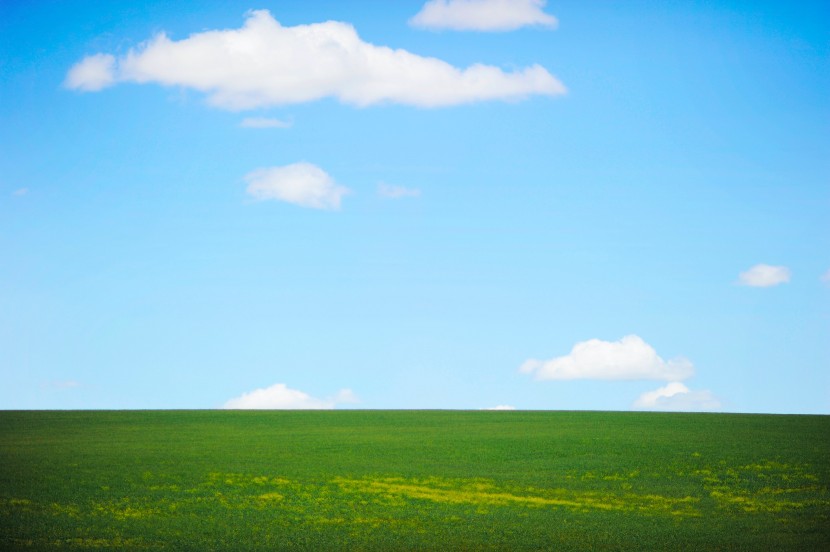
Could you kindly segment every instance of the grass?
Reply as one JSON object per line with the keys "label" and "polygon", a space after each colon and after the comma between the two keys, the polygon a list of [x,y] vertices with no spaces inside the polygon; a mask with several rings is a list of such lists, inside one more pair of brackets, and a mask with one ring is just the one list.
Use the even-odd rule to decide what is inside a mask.
{"label": "grass", "polygon": [[0,412],[0,549],[233,550],[830,550],[830,416],[814,416],[561,412],[356,411],[299,412],[200,411]]}

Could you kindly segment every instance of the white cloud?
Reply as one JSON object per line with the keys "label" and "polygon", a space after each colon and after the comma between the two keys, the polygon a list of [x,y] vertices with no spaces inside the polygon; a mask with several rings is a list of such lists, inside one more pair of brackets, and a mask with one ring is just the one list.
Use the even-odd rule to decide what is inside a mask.
{"label": "white cloud", "polygon": [[575,343],[569,355],[557,357],[546,361],[533,359],[528,360],[521,365],[520,372],[532,374],[539,380],[563,380],[586,379],[613,380],[681,380],[693,375],[694,369],[690,360],[680,357],[665,362],[653,348],[636,335],[629,335],[616,342],[609,342],[596,339]]}
{"label": "white cloud", "polygon": [[421,193],[420,189],[408,188],[403,186],[389,185],[381,182],[378,186],[378,195],[386,198],[395,199],[409,197],[419,197]]}
{"label": "white cloud", "polygon": [[20,197],[28,194],[29,190],[25,187],[14,190],[12,193],[13,196]]}
{"label": "white cloud", "polygon": [[333,210],[339,209],[342,197],[351,191],[347,188],[339,185],[324,171],[311,163],[301,162],[280,167],[261,168],[248,173],[244,178],[248,183],[246,191],[250,196],[258,200],[278,200],[309,208]]}
{"label": "white cloud", "polygon": [[359,403],[360,402],[359,398],[355,395],[351,389],[342,389],[337,393],[333,399],[336,404],[346,403],[351,404]]}
{"label": "white cloud", "polygon": [[516,410],[516,406],[506,405],[496,405],[498,406],[481,409],[483,410],[494,411],[511,411]]}
{"label": "white cloud", "polygon": [[243,128],[290,128],[293,123],[273,118],[262,118],[248,117],[250,118],[245,118],[240,122],[239,126]]}
{"label": "white cloud", "polygon": [[116,80],[115,73],[115,67],[116,61],[114,56],[107,54],[96,54],[87,57],[72,67],[69,71],[64,82],[64,86],[68,88],[84,91],[97,91],[114,84]]}
{"label": "white cloud", "polygon": [[649,392],[644,393],[633,403],[632,408],[639,410],[682,411],[713,411],[721,409],[722,404],[709,390],[693,391],[680,382],[671,382],[665,386]]}
{"label": "white cloud", "polygon": [[411,25],[419,28],[486,31],[510,31],[526,26],[540,26],[554,28],[559,24],[556,18],[544,12],[545,0],[429,0],[423,7],[410,21]]}
{"label": "white cloud", "polygon": [[332,97],[350,105],[365,106],[381,103],[395,103],[423,107],[438,107],[488,100],[517,100],[532,95],[558,96],[565,93],[564,85],[540,65],[535,65],[513,72],[505,72],[496,67],[478,63],[462,70],[436,58],[418,56],[404,50],[378,46],[362,41],[351,24],[333,21],[285,28],[265,10],[249,12],[243,28],[205,31],[175,42],[162,33],[116,60],[113,56],[100,54],[85,58],[70,69],[65,84],[70,88],[93,91],[118,82],[152,83],[192,88],[206,93],[211,104],[222,108],[234,110],[307,102]]}
{"label": "white cloud", "polygon": [[826,283],[830,284],[830,269],[829,269],[821,276],[821,280]]}
{"label": "white cloud", "polygon": [[351,390],[343,389],[332,399],[318,399],[298,390],[290,388],[281,383],[264,388],[245,393],[226,402],[222,408],[227,409],[297,409],[308,410],[333,409],[337,404],[349,402],[358,402]]}
{"label": "white cloud", "polygon": [[791,271],[785,266],[775,266],[764,264],[757,264],[739,275],[739,282],[741,285],[755,287],[770,287],[789,282],[791,277]]}

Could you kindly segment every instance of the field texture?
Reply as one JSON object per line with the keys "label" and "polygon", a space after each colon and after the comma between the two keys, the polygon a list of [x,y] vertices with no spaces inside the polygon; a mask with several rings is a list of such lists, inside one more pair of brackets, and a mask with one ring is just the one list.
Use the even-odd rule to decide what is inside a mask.
{"label": "field texture", "polygon": [[351,411],[295,412],[169,411],[77,412],[0,412],[0,550],[77,549],[172,550],[830,550],[830,416],[812,416],[559,412]]}

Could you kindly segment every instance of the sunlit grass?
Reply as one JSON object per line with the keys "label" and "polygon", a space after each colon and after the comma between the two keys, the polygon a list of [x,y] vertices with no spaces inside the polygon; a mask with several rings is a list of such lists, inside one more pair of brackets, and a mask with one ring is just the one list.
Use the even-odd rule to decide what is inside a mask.
{"label": "sunlit grass", "polygon": [[546,549],[569,550],[622,549],[677,550],[769,549],[784,550],[827,549],[830,544],[830,425],[827,417],[591,413],[455,412],[205,412],[0,412],[0,549],[225,550],[271,550]]}

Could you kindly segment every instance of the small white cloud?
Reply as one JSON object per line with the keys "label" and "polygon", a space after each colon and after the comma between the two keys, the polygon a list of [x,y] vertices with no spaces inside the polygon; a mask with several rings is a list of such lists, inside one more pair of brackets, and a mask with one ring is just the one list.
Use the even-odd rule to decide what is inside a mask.
{"label": "small white cloud", "polygon": [[247,194],[258,200],[278,200],[309,208],[335,210],[340,208],[341,198],[351,192],[348,188],[338,185],[334,181],[325,171],[310,163],[301,162],[280,167],[261,168],[248,173],[244,178],[248,184],[246,190]]}
{"label": "small white cloud", "polygon": [[739,275],[739,284],[752,287],[770,287],[789,282],[791,277],[791,271],[785,266],[775,266],[764,264],[757,264]]}
{"label": "small white cloud", "polygon": [[644,393],[633,403],[632,408],[639,410],[678,411],[714,411],[722,408],[721,402],[709,390],[693,391],[680,382],[671,382],[665,386],[649,392]]}
{"label": "small white cloud", "polygon": [[536,64],[510,73],[493,66],[477,64],[461,69],[437,58],[420,56],[407,51],[363,42],[352,25],[334,21],[285,28],[265,10],[250,11],[242,28],[204,31],[177,41],[160,34],[116,60],[112,55],[98,54],[85,58],[70,69],[65,83],[69,88],[94,91],[117,82],[156,83],[165,86],[181,86],[204,92],[211,104],[225,109],[236,110],[309,102],[333,97],[344,103],[358,106],[391,103],[430,108],[493,100],[514,101],[533,95],[557,96],[566,93],[564,85],[544,68]]}
{"label": "small white cloud", "polygon": [[114,56],[107,54],[97,54],[87,57],[73,66],[69,71],[63,85],[70,89],[85,91],[97,91],[112,85],[115,83],[115,67],[116,61]]}
{"label": "small white cloud", "polygon": [[830,269],[829,269],[821,276],[821,280],[822,282],[830,284]]}
{"label": "small white cloud", "polygon": [[336,404],[355,404],[360,402],[359,398],[355,395],[351,389],[341,389],[335,396],[333,400]]}
{"label": "small white cloud", "polygon": [[378,193],[381,197],[393,199],[412,197],[419,197],[421,193],[420,189],[408,188],[403,186],[389,185],[381,182],[378,186]]}
{"label": "small white cloud", "polygon": [[410,19],[411,26],[427,29],[447,29],[463,31],[509,31],[528,26],[556,27],[558,23],[556,18],[544,12],[545,0],[429,0],[422,8],[420,12]]}
{"label": "small white cloud", "polygon": [[23,187],[25,188],[20,188],[13,191],[12,195],[16,197],[20,197],[28,194],[29,191],[28,188]]}
{"label": "small white cloud", "polygon": [[685,379],[693,375],[694,369],[690,360],[680,357],[665,362],[653,348],[636,335],[629,335],[616,342],[610,342],[594,339],[575,344],[569,355],[557,357],[546,361],[533,359],[527,360],[520,368],[520,372],[531,374],[538,380],[563,380],[586,379],[609,380],[664,380],[668,381]]}
{"label": "small white cloud", "polygon": [[333,409],[337,404],[351,402],[358,402],[354,394],[348,389],[341,390],[333,399],[319,399],[311,396],[299,390],[289,388],[285,384],[279,383],[266,388],[258,389],[229,400],[223,405],[223,409],[283,409],[310,410]]}
{"label": "small white cloud", "polygon": [[251,117],[249,118],[245,118],[240,122],[239,126],[243,128],[290,128],[293,123],[273,118],[257,118]]}
{"label": "small white cloud", "polygon": [[516,406],[506,405],[498,405],[496,406],[482,409],[482,410],[495,411],[511,411],[516,410]]}

